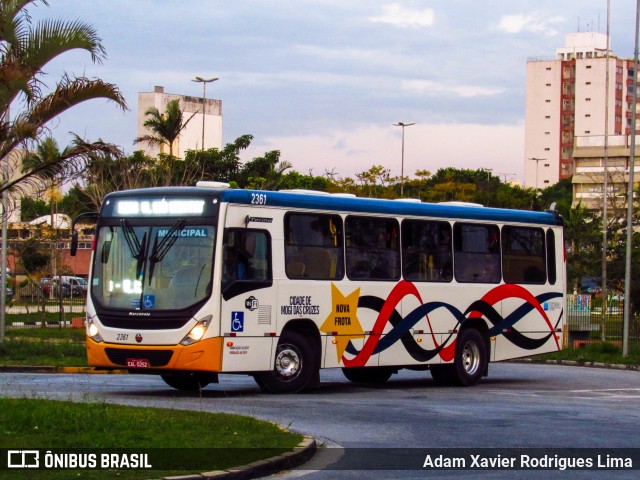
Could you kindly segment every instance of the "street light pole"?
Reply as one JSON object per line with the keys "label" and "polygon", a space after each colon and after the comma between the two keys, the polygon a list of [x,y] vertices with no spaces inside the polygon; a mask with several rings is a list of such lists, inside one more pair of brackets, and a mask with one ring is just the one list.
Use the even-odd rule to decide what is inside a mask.
{"label": "street light pole", "polygon": [[203,117],[202,122],[202,150],[204,151],[205,127],[205,120],[206,98],[206,84],[215,81],[219,79],[218,77],[213,77],[205,79],[197,75],[192,81],[198,83],[203,83],[203,104],[202,113]]}
{"label": "street light pole", "polygon": [[537,189],[539,188],[538,183],[538,179],[539,161],[545,161],[548,159],[544,158],[538,158],[532,157],[528,159],[531,160],[536,161],[536,169],[535,188]]}
{"label": "street light pole", "polygon": [[404,175],[404,156],[405,134],[405,127],[415,125],[415,122],[399,122],[392,125],[402,127],[402,139],[401,162],[401,191],[400,193],[403,197]]}
{"label": "street light pole", "polygon": [[625,280],[623,330],[623,357],[629,356],[629,329],[631,318],[631,264],[633,245],[633,212],[635,157],[636,153],[636,131],[638,90],[638,67],[640,24],[640,0],[637,0],[636,9],[635,37],[634,58],[634,71],[632,87],[632,105],[630,147],[629,170],[627,208],[627,240],[625,258]]}

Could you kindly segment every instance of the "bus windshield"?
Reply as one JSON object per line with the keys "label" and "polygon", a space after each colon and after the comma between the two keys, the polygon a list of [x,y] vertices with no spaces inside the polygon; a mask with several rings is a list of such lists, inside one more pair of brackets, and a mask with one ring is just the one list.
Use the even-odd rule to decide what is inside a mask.
{"label": "bus windshield", "polygon": [[211,293],[211,285],[216,231],[214,225],[194,224],[185,225],[186,221],[179,219],[169,219],[166,223],[150,225],[146,224],[136,224],[135,220],[122,219],[98,228],[91,293],[94,300],[103,308],[154,310],[176,310],[186,308],[208,297]]}

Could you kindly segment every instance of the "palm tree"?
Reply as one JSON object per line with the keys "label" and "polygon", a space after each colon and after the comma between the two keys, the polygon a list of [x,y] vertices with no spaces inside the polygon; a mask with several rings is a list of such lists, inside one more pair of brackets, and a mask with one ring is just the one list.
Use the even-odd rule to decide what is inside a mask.
{"label": "palm tree", "polygon": [[173,147],[176,140],[180,134],[186,127],[189,122],[195,115],[195,113],[185,121],[183,121],[184,112],[180,110],[179,103],[179,99],[174,99],[167,103],[164,114],[155,107],[148,108],[145,112],[146,119],[143,125],[154,133],[135,138],[134,143],[145,142],[152,146],[155,145],[167,145],[169,148],[169,156],[174,158],[173,151]]}
{"label": "palm tree", "polygon": [[[46,131],[49,122],[74,106],[91,99],[104,98],[126,110],[126,103],[120,91],[115,85],[96,79],[63,75],[49,92],[41,79],[44,67],[52,60],[63,53],[77,49],[86,50],[94,63],[100,63],[106,56],[100,39],[92,27],[80,21],[44,20],[33,24],[26,8],[36,0],[0,0],[0,164],[7,167],[14,152],[29,151],[29,146],[38,141]],[[55,159],[37,165],[20,173],[5,177],[0,187],[0,193],[15,186],[19,188],[26,183],[36,183],[40,174],[48,169],[71,162],[72,157],[62,155]],[[102,142],[88,143],[77,139],[73,158],[95,151],[119,152],[116,147]],[[17,99],[24,100],[20,104],[22,108],[11,121],[9,114],[10,107]]]}
{"label": "palm tree", "polygon": [[[60,152],[58,145],[55,139],[51,137],[46,137],[37,147],[35,152],[29,153],[23,158],[22,169],[23,172],[37,171],[40,172],[32,177],[34,178],[38,177],[46,187],[47,192],[50,200],[51,212],[51,224],[53,229],[54,224],[55,204],[59,194],[58,185],[69,178],[64,178],[65,171],[64,164],[60,159],[64,157],[69,158],[68,154],[69,148],[65,148],[64,152]],[[47,168],[42,169],[42,166],[47,166]]]}

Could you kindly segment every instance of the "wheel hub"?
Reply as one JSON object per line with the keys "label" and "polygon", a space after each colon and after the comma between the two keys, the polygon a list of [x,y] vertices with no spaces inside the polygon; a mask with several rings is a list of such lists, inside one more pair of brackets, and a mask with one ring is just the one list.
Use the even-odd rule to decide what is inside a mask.
{"label": "wheel hub", "polygon": [[480,352],[478,346],[473,342],[469,342],[465,344],[462,354],[462,364],[465,371],[470,375],[475,374],[480,366]]}
{"label": "wheel hub", "polygon": [[275,367],[278,374],[283,377],[290,378],[296,376],[300,369],[301,363],[301,359],[297,352],[290,348],[286,347],[276,355]]}

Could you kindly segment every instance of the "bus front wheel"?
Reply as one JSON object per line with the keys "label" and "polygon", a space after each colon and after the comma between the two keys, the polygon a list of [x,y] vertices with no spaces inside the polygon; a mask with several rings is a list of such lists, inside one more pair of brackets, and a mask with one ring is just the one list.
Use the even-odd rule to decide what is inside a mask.
{"label": "bus front wheel", "polygon": [[486,345],[480,332],[472,328],[469,328],[462,331],[459,335],[456,341],[456,350],[453,364],[439,365],[433,365],[431,368],[431,374],[435,382],[442,385],[471,386],[477,384],[481,379],[484,373],[488,359]]}
{"label": "bus front wheel", "polygon": [[289,331],[283,333],[277,347],[274,362],[274,370],[267,372],[259,372],[254,375],[257,384],[263,389],[271,393],[295,393],[310,385],[313,381],[315,372],[318,368],[315,364],[312,345],[306,337],[296,332]]}

